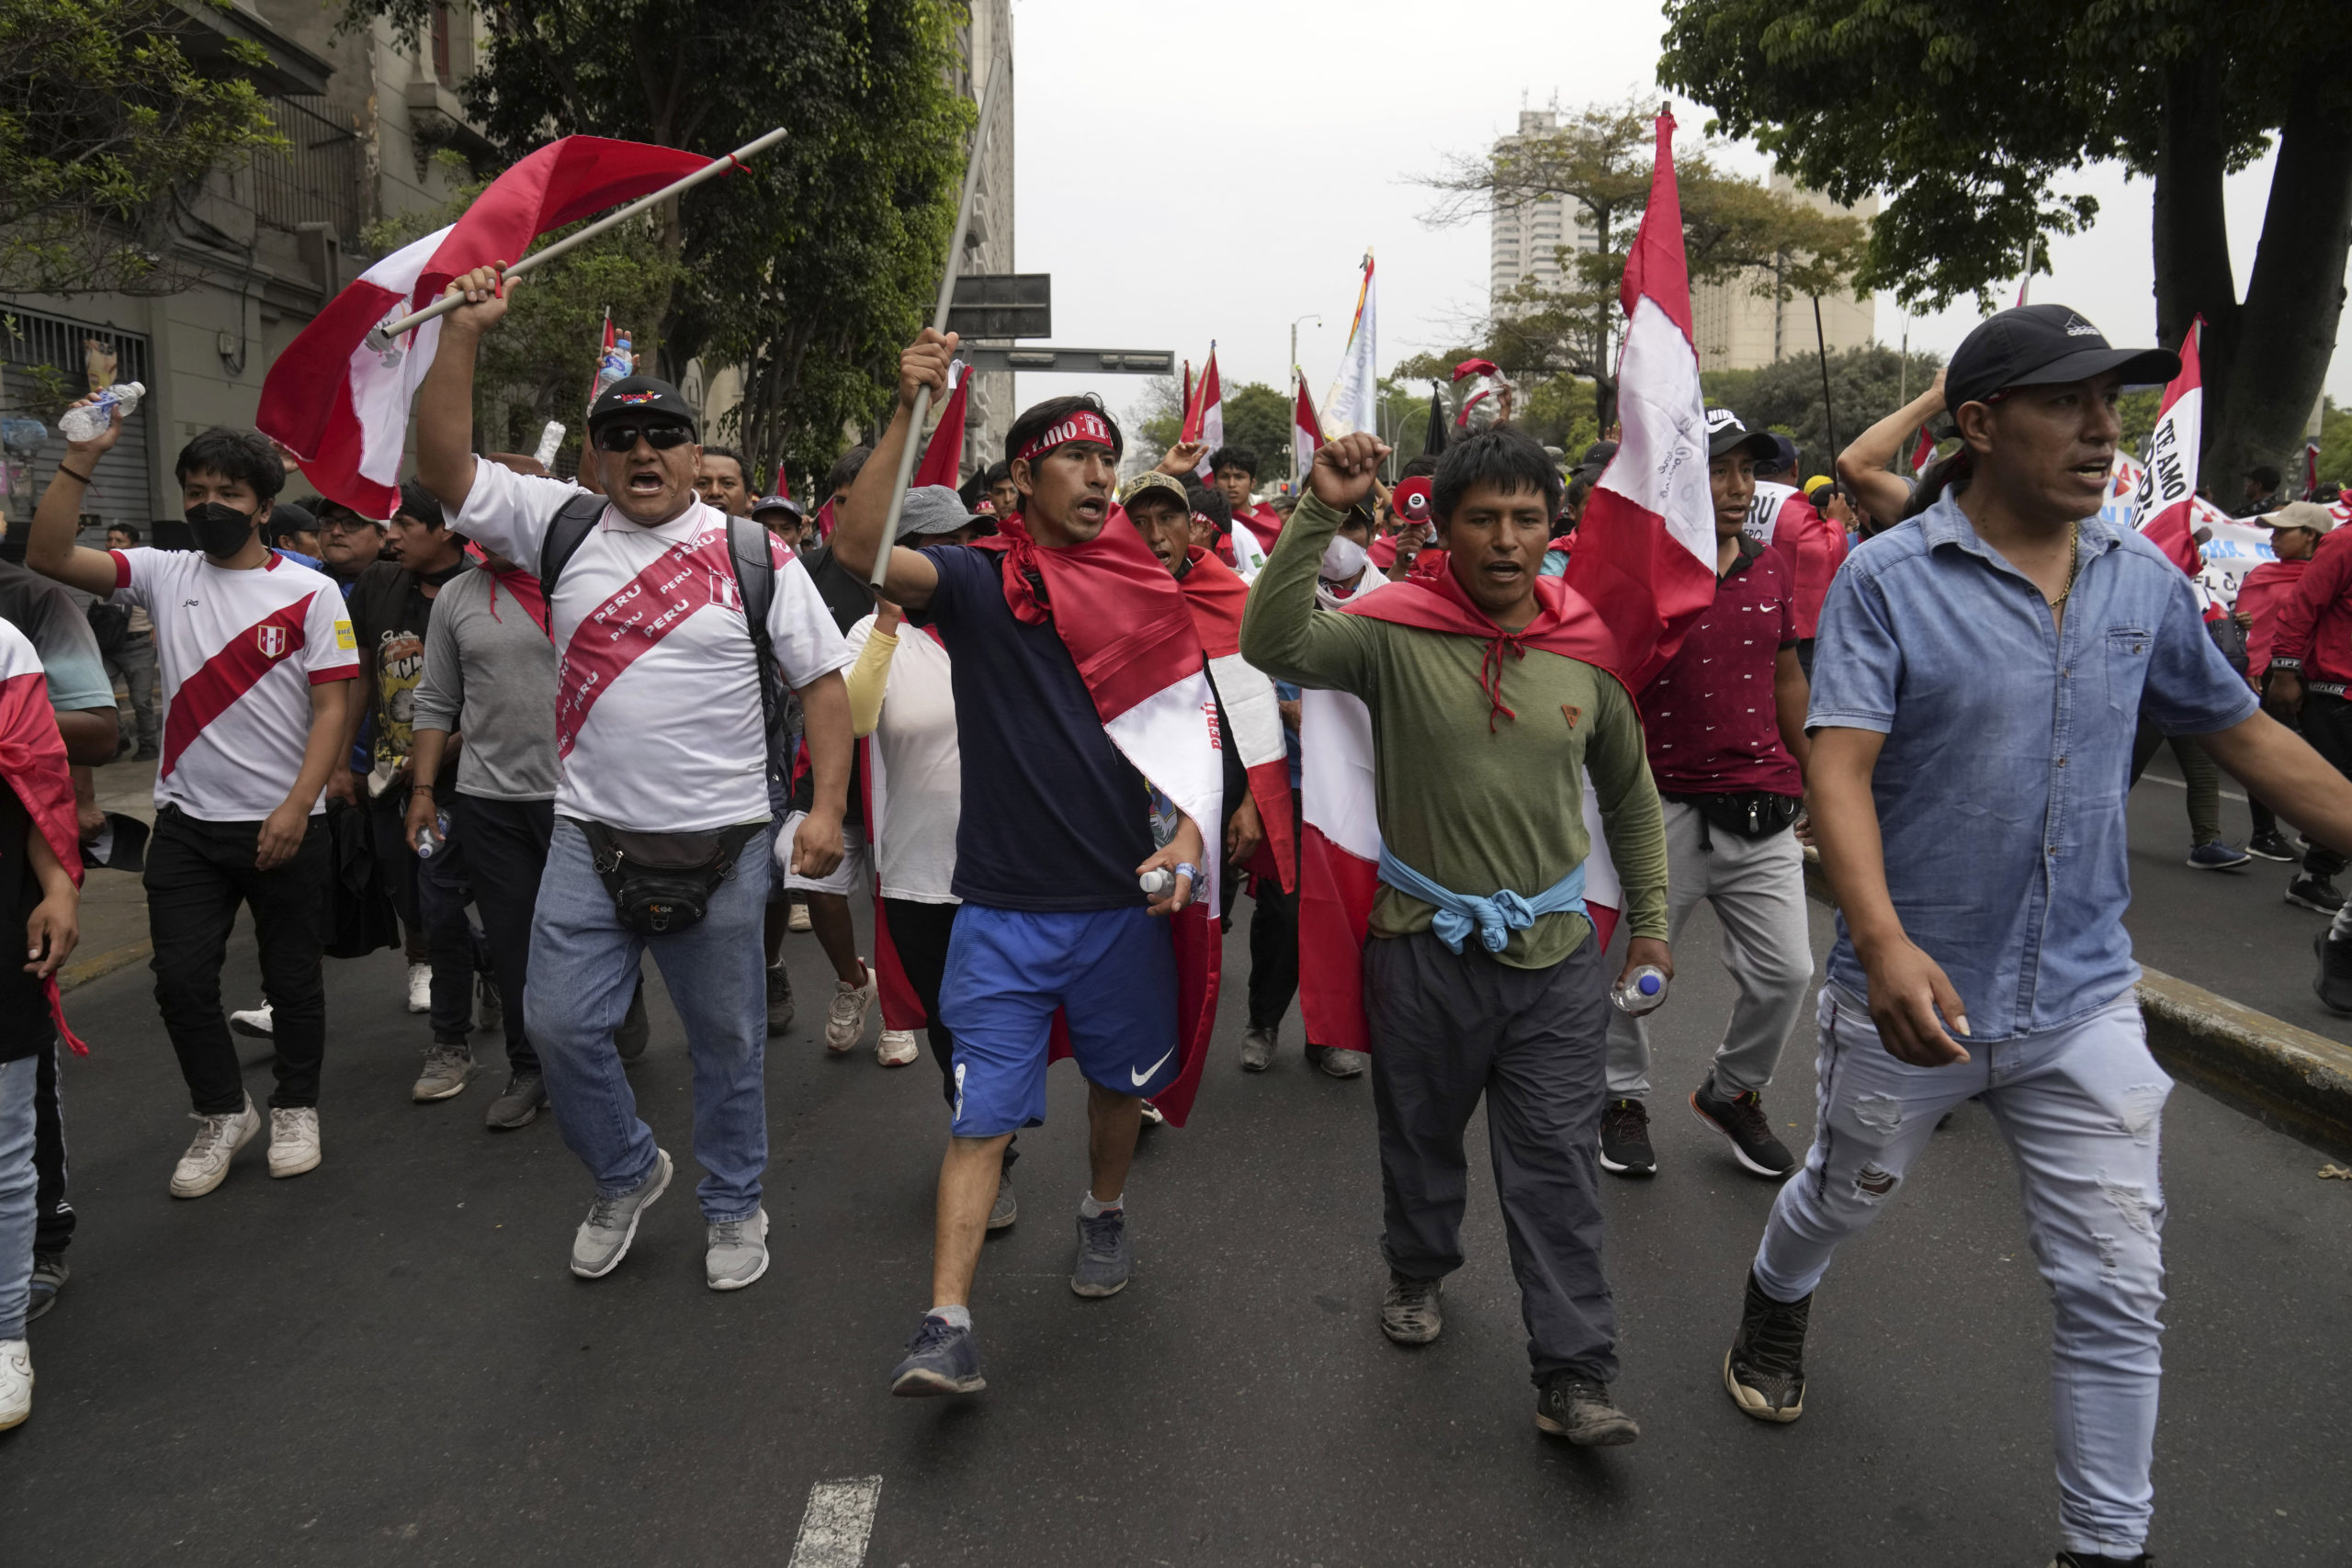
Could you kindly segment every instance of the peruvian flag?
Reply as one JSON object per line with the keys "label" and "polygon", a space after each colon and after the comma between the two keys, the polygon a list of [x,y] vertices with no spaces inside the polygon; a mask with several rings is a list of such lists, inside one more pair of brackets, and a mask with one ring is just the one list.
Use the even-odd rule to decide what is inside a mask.
{"label": "peruvian flag", "polygon": [[1769,547],[1779,547],[1790,568],[1794,584],[1794,624],[1800,639],[1815,636],[1819,613],[1830,582],[1845,554],[1845,534],[1833,520],[1823,515],[1802,491],[1791,485],[1758,479],[1742,531]]}
{"label": "peruvian flag", "polygon": [[255,423],[261,431],[292,452],[321,493],[374,518],[394,513],[407,424],[414,391],[432,364],[442,322],[436,319],[398,341],[386,340],[379,327],[434,301],[450,279],[480,265],[517,260],[537,236],[673,183],[712,161],[684,151],[600,138],[573,135],[547,144],[517,162],[487,187],[457,222],[388,255],[335,297],[279,355],[266,378]]}
{"label": "peruvian flag", "polygon": [[1294,369],[1296,383],[1293,425],[1293,490],[1295,493],[1303,493],[1315,454],[1323,443],[1323,437],[1314,405],[1303,374]]}
{"label": "peruvian flag", "polygon": [[1599,612],[1615,636],[1623,662],[1615,669],[1629,689],[1639,692],[1672,657],[1688,628],[1713,604],[1715,554],[1704,413],[1694,341],[1683,232],[1671,149],[1674,118],[1663,109],[1656,118],[1655,172],[1644,218],[1628,257],[1620,299],[1629,317],[1619,364],[1621,443],[1583,512],[1565,581]]}
{"label": "peruvian flag", "polygon": [[1187,403],[1180,436],[1182,443],[1202,442],[1207,448],[1195,470],[1197,479],[1205,486],[1213,480],[1210,458],[1224,444],[1221,389],[1217,368],[1216,345],[1214,341],[1203,373]]}
{"label": "peruvian flag", "polygon": [[[29,817],[29,830],[39,833],[78,887],[84,877],[74,793],[64,748],[51,705],[45,670],[30,640],[11,623],[0,619],[0,781],[11,789]],[[53,973],[42,982],[49,1010],[59,1034],[77,1054],[88,1055],[87,1046],[66,1027],[59,985]]]}
{"label": "peruvian flag", "polygon": [[2134,503],[2136,526],[2193,581],[2202,574],[2203,559],[2192,532],[2197,524],[2192,516],[2201,446],[2201,385],[2199,347],[2203,324],[2201,315],[2194,320],[2179,349],[2180,370],[2164,394]]}
{"label": "peruvian flag", "polygon": [[951,362],[949,372],[951,389],[938,422],[932,434],[911,482],[912,486],[942,486],[955,490],[961,482],[961,460],[965,445],[969,370],[967,363],[960,359]]}
{"label": "peruvian flag", "polygon": [[1911,457],[1910,465],[1915,479],[1923,476],[1935,458],[1938,444],[1929,428],[1924,424],[1918,432],[1918,441]]}

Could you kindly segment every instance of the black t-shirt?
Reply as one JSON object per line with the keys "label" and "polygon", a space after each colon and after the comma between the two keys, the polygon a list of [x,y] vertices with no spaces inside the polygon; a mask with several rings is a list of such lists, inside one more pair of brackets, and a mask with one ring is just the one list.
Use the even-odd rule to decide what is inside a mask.
{"label": "black t-shirt", "polygon": [[22,967],[20,942],[32,911],[40,902],[40,882],[31,868],[28,848],[28,835],[37,830],[18,796],[5,781],[0,781],[0,937],[8,938],[0,947],[6,960],[0,960],[0,1061],[14,1061],[36,1055],[53,1043],[54,1028],[42,984]]}
{"label": "black t-shirt", "polygon": [[[414,694],[423,675],[424,649],[433,602],[417,577],[398,562],[379,561],[368,566],[355,581],[346,602],[363,666],[361,679],[372,722],[372,762],[377,768],[404,761],[412,750]],[[454,783],[455,759],[451,754],[442,769],[441,784]]]}

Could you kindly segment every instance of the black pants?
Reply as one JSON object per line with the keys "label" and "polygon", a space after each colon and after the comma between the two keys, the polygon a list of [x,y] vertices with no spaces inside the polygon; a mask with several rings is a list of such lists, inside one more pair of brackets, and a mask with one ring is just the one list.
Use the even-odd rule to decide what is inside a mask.
{"label": "black pants", "polygon": [[[1272,878],[1260,878],[1253,891],[1254,906],[1250,932],[1250,974],[1248,984],[1248,1014],[1250,1028],[1277,1028],[1295,994],[1298,983],[1298,896],[1295,884],[1298,867],[1294,854],[1294,888],[1285,893]],[[1299,792],[1295,790],[1293,821],[1304,825]]]}
{"label": "black pants", "polygon": [[[926,1036],[942,1076],[944,1098],[951,1110],[956,1102],[954,1035],[941,1019],[939,998],[957,904],[937,904],[894,898],[882,899],[882,913],[901,965],[928,1018]],[[1009,1171],[1017,1155],[1008,1143],[1002,1168]]]}
{"label": "black pants", "polygon": [[478,901],[478,881],[471,869],[466,834],[454,809],[444,808],[450,820],[448,840],[430,858],[416,857],[416,900],[432,972],[429,1015],[433,1039],[436,1043],[463,1046],[471,1032],[476,974],[494,974],[484,934],[474,927],[466,910],[469,903]]}
{"label": "black pants", "polygon": [[[2341,696],[2312,693],[2304,696],[2298,727],[2302,737],[2333,768],[2352,778],[2352,702]],[[2330,879],[2347,868],[2346,857],[2309,839],[2302,866],[2308,874]]]}
{"label": "black pants", "polygon": [[1385,1207],[1383,1252],[1393,1271],[1418,1279],[1442,1277],[1462,1266],[1460,1229],[1466,1201],[1465,1127],[1484,1097],[1494,1172],[1535,1382],[1565,1370],[1606,1382],[1616,1376],[1614,1308],[1601,1260],[1603,1217],[1598,1196],[1597,1133],[1605,1090],[1607,1000],[1600,952],[1591,940],[1549,970],[1509,968],[1476,947],[1457,955],[1425,931],[1405,938],[1374,938],[1364,951],[1364,978]]}
{"label": "black pants", "polygon": [[430,948],[420,914],[418,896],[419,858],[405,844],[404,824],[411,793],[406,787],[388,788],[381,796],[368,795],[368,775],[360,773],[354,777],[356,796],[368,815],[370,840],[381,880],[390,892],[403,934],[405,957],[409,963],[430,963]]}
{"label": "black pants", "polygon": [[277,1086],[268,1101],[277,1108],[316,1106],[324,1036],[324,1000],[321,964],[324,895],[330,867],[324,818],[313,816],[299,851],[290,860],[266,872],[254,868],[259,822],[205,822],[167,805],[158,814],[144,872],[158,1005],[198,1114],[237,1112],[246,1101],[237,1054],[221,1009],[220,982],[227,942],[241,901],[253,911],[266,998],[272,1009]]}
{"label": "black pants", "polygon": [[[554,813],[551,801],[507,801],[458,794],[452,799],[452,829],[459,845],[482,927],[491,973],[495,976],[504,1010],[505,1048],[511,1071],[538,1072],[538,1061],[526,1035],[524,1006],[532,920],[550,842]],[[435,960],[435,1011],[440,1006],[440,972]]]}
{"label": "black pants", "polygon": [[36,1212],[33,1248],[36,1253],[62,1252],[71,1242],[76,1221],[67,1192],[67,1151],[62,1111],[60,1075],[62,1042],[53,1037],[42,1054],[36,1077],[35,1131]]}

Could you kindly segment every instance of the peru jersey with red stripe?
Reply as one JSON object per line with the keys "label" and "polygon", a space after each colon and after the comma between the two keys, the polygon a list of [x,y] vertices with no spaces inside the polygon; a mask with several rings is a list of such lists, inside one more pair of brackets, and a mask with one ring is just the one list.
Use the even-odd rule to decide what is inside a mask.
{"label": "peru jersey with red stripe", "polygon": [[283,804],[299,779],[311,723],[311,685],[357,677],[356,642],[339,591],[331,579],[272,554],[264,567],[243,570],[220,568],[199,552],[141,548],[115,552],[117,604],[143,606],[152,622],[165,704],[155,801],[203,820],[260,821]]}

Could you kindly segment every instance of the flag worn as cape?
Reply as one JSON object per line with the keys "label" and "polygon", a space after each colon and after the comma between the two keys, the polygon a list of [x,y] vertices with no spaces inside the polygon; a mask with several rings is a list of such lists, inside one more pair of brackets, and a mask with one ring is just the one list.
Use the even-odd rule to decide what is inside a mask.
{"label": "flag worn as cape", "polygon": [[2146,466],[2134,501],[2138,529],[2194,581],[2203,570],[2203,560],[2193,535],[2192,503],[2198,483],[2201,437],[2201,382],[2199,350],[2203,322],[2201,315],[2194,320],[2179,349],[2180,369],[2164,394],[2154,431],[2150,435]]}
{"label": "flag worn as cape", "polygon": [[536,237],[605,209],[662,188],[711,162],[705,154],[605,138],[573,136],[557,140],[525,156],[495,179],[454,223],[393,252],[341,291],[279,355],[266,378],[255,421],[259,429],[293,453],[318,491],[372,518],[390,518],[397,509],[399,477],[412,400],[434,359],[442,323],[437,319],[392,342],[375,329],[434,301],[450,279],[481,265],[519,260]]}
{"label": "flag worn as cape", "polygon": [[1689,627],[1713,603],[1715,553],[1704,414],[1694,341],[1684,238],[1672,159],[1673,117],[1663,110],[1656,118],[1655,172],[1643,220],[1630,252],[1620,298],[1628,317],[1619,365],[1621,442],[1582,512],[1566,580],[1601,616],[1614,634],[1623,662],[1614,672],[1637,691],[1672,658]]}
{"label": "flag worn as cape", "polygon": [[[39,832],[78,888],[84,878],[77,813],[66,753],[49,697],[45,671],[30,641],[12,624],[0,619],[0,774],[29,814],[31,829]],[[88,1055],[88,1048],[66,1024],[57,977],[52,973],[42,986],[58,1035],[78,1055]],[[23,962],[11,951],[6,962]]]}
{"label": "flag worn as cape", "polygon": [[[1374,755],[1369,710],[1350,694],[1311,689],[1303,694],[1301,741],[1303,812],[1299,898],[1300,1006],[1307,1040],[1326,1046],[1362,1051],[1370,1048],[1363,996],[1362,961],[1382,847],[1374,788]],[[1493,646],[1537,649],[1584,660],[1618,678],[1616,643],[1604,620],[1559,578],[1538,579],[1539,615],[1521,634],[1505,634],[1467,599],[1449,570],[1436,578],[1368,582],[1340,611],[1397,625],[1476,637]],[[1598,946],[1607,947],[1622,897],[1592,786],[1583,781],[1583,815],[1590,846],[1586,863],[1586,897]],[[1503,676],[1492,688],[1464,698],[1500,703]]]}
{"label": "flag worn as cape", "polygon": [[1247,773],[1250,795],[1263,824],[1262,851],[1250,868],[1261,878],[1271,869],[1284,892],[1294,887],[1295,834],[1285,745],[1277,695],[1271,679],[1241,659],[1238,636],[1249,588],[1235,572],[1196,545],[1190,552],[1190,568],[1178,583],[1191,610],[1227,726],[1223,741],[1234,747]]}
{"label": "flag worn as cape", "polygon": [[1807,497],[1793,486],[1758,479],[1742,530],[1768,547],[1779,548],[1788,563],[1794,586],[1792,608],[1797,637],[1809,639],[1815,635],[1820,611],[1832,579],[1847,550],[1844,531],[1817,510]]}
{"label": "flag worn as cape", "polygon": [[[1182,1062],[1178,1078],[1152,1102],[1179,1127],[1189,1114],[1206,1057],[1218,992],[1220,952],[1218,843],[1222,820],[1222,765],[1204,652],[1186,597],[1117,506],[1095,538],[1060,549],[1037,546],[1019,515],[999,520],[1001,533],[974,544],[1003,554],[1002,573],[1008,604],[1024,624],[1051,623],[1069,653],[1113,743],[1150,784],[1200,827],[1205,852],[1192,902],[1168,920],[1178,966],[1179,1010],[1175,1033]],[[1065,1033],[1057,1025],[1054,1055],[1068,1055]]]}

